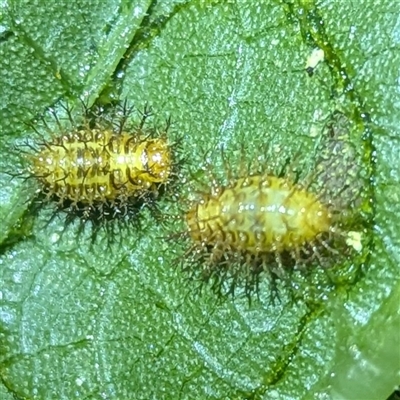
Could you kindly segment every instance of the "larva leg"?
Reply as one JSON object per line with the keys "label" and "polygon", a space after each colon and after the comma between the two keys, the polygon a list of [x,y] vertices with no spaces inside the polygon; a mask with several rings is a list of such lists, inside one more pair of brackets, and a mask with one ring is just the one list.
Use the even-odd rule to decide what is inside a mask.
{"label": "larva leg", "polygon": [[317,239],[321,245],[322,246],[326,249],[331,253],[334,255],[338,255],[340,254],[339,251],[330,246],[328,242],[322,238],[317,238]]}

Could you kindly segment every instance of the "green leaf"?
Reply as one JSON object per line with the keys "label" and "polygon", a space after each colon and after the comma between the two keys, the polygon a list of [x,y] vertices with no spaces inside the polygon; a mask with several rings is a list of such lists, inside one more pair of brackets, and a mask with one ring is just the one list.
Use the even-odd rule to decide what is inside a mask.
{"label": "green leaf", "polygon": [[[315,399],[387,398],[399,380],[399,298],[400,230],[397,221],[400,211],[399,75],[400,5],[390,1],[223,1],[37,1],[35,5],[15,0],[0,4],[1,138],[0,185],[0,397],[7,399],[192,399]],[[65,227],[62,213],[48,223],[51,211],[44,209],[32,217],[28,210],[36,189],[34,182],[10,177],[22,168],[13,145],[36,137],[27,123],[61,98],[77,105],[81,96],[91,105],[99,98],[104,102],[116,95],[127,98],[141,110],[147,104],[153,105],[157,124],[172,116],[172,138],[182,138],[183,175],[198,171],[208,155],[217,175],[224,176],[219,147],[224,146],[229,164],[238,165],[243,142],[246,162],[256,158],[266,142],[280,164],[299,150],[309,169],[326,141],[326,124],[335,109],[345,116],[348,142],[354,147],[363,172],[360,180],[364,194],[360,208],[367,220],[362,253],[345,267],[333,269],[337,285],[328,284],[329,271],[313,270],[310,282],[301,274],[292,274],[300,293],[292,303],[285,285],[280,283],[281,303],[269,304],[269,282],[261,281],[259,297],[249,305],[246,298],[226,298],[221,302],[205,287],[201,295],[192,294],[196,286],[177,266],[176,259],[184,253],[187,244],[160,239],[183,228],[179,221],[162,227],[144,210],[142,230],[123,229],[109,251],[104,231],[90,244],[90,225],[79,235],[79,223]],[[313,49],[323,49],[325,58],[309,77],[304,68]],[[166,197],[158,204],[163,212],[177,212]],[[184,179],[175,190],[184,197],[191,191]]]}

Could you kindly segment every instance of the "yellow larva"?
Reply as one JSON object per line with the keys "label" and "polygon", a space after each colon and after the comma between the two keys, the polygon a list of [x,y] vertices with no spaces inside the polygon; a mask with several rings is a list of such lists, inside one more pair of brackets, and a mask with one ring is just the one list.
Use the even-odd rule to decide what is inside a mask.
{"label": "yellow larva", "polygon": [[329,231],[332,221],[332,216],[326,206],[319,201],[316,195],[285,179],[266,175],[258,175],[238,179],[232,186],[225,188],[219,188],[191,208],[186,217],[190,236],[195,242],[203,244],[243,251],[256,255],[267,252],[300,250],[303,245],[312,241],[320,234]]}
{"label": "yellow larva", "polygon": [[[219,174],[220,167],[213,172],[218,163],[204,165],[197,176],[201,177],[204,171],[206,175],[200,184],[207,187],[198,191],[193,183],[182,218],[185,225],[178,236],[186,240],[185,250],[180,260],[183,270],[193,279],[210,284],[212,290],[219,295],[240,293],[250,297],[255,292],[259,293],[261,281],[265,279],[271,294],[271,299],[275,298],[282,284],[291,292],[292,287],[299,288],[308,279],[331,284],[332,273],[350,270],[358,260],[363,249],[365,221],[359,210],[363,197],[363,181],[361,175],[360,160],[347,140],[334,137],[316,150],[316,159],[313,166],[297,157],[284,163],[270,156],[268,147],[261,149],[260,155],[247,162],[248,153],[241,151],[242,159],[229,164],[222,153],[224,176]],[[333,147],[337,152],[331,153]],[[321,271],[329,269],[326,274]]]}
{"label": "yellow larva", "polygon": [[148,138],[124,132],[116,133],[107,129],[88,129],[65,134],[41,146],[39,151],[32,156],[32,163],[30,171],[42,184],[46,192],[56,196],[60,201],[69,200],[74,204],[81,203],[89,205],[106,202],[125,201],[130,197],[140,197],[143,193],[154,190],[157,184],[164,184],[168,182],[172,168],[172,160],[168,143],[165,138]]}
{"label": "yellow larva", "polygon": [[321,202],[316,195],[298,185],[294,184],[283,178],[265,175],[258,175],[237,179],[230,187],[218,188],[211,194],[204,197],[190,209],[186,216],[190,237],[197,243],[203,246],[211,246],[245,252],[255,255],[259,255],[263,253],[288,251],[299,252],[302,246],[315,240],[317,236],[330,230],[332,223],[332,216],[328,207]]}
{"label": "yellow larva", "polygon": [[32,203],[32,211],[36,213],[42,205],[49,205],[52,210],[52,217],[60,211],[65,213],[65,224],[69,225],[77,218],[79,226],[79,231],[83,233],[83,224],[89,223],[92,227],[92,241],[101,227],[105,229],[112,242],[114,233],[128,225],[140,229],[140,210],[146,206],[157,218],[160,212],[155,203],[161,194],[166,192],[175,175],[177,163],[174,147],[167,135],[170,124],[169,118],[164,129],[147,126],[146,122],[151,113],[148,106],[140,113],[142,119],[137,123],[130,120],[133,109],[126,101],[105,109],[95,106],[89,109],[83,104],[82,113],[73,113],[74,109],[60,103],[59,107],[63,112],[59,115],[52,107],[36,122],[30,126],[41,139],[27,143],[28,151],[21,150],[24,160],[24,172],[28,178],[34,179],[37,184],[36,197]]}

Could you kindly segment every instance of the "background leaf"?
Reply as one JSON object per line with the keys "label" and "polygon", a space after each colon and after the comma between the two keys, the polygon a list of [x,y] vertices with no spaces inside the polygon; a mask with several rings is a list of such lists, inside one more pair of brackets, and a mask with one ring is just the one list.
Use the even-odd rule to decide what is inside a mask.
{"label": "background leaf", "polygon": [[[249,307],[246,299],[227,299],[220,305],[207,289],[200,297],[192,296],[193,286],[173,262],[185,248],[183,243],[167,243],[159,238],[169,233],[145,212],[142,231],[125,231],[110,251],[104,251],[107,238],[103,233],[91,246],[89,228],[79,237],[76,224],[65,229],[62,215],[43,228],[50,214],[45,209],[34,219],[26,212],[35,186],[1,173],[0,344],[1,398],[119,399],[260,398],[271,399],[386,398],[399,380],[399,260],[400,234],[397,221],[400,215],[399,113],[400,7],[396,2],[367,0],[351,1],[162,1],[49,1],[26,2],[17,0],[0,3],[1,171],[14,171],[19,159],[9,144],[36,136],[25,124],[60,98],[77,103],[80,96],[92,103],[100,96],[106,98],[117,93],[142,109],[146,103],[153,105],[160,125],[171,114],[174,124],[172,135],[183,138],[182,153],[188,160],[183,172],[196,171],[205,160],[205,151],[224,145],[230,162],[236,164],[240,143],[246,143],[246,159],[254,159],[262,144],[268,143],[280,161],[300,150],[311,167],[331,113],[339,109],[348,120],[349,139],[358,151],[365,176],[365,193],[371,197],[372,219],[363,257],[353,263],[365,273],[353,284],[327,286],[324,272],[315,269],[311,287],[301,275],[293,276],[304,295],[294,305],[283,286],[281,303],[270,306],[268,282],[261,283],[260,298]],[[323,48],[326,60],[316,67],[314,77],[305,72],[306,61],[314,48]],[[217,151],[211,153],[216,173],[224,175]],[[159,204],[166,213],[175,211],[166,199]],[[182,181],[181,193],[190,191]]]}

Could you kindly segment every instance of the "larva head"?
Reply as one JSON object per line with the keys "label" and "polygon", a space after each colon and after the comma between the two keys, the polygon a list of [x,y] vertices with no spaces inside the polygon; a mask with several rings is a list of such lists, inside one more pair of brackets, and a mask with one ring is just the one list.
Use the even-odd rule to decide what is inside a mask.
{"label": "larva head", "polygon": [[56,181],[65,177],[65,173],[60,166],[65,158],[65,152],[63,148],[59,148],[57,152],[53,152],[51,147],[42,147],[38,154],[32,154],[29,158],[29,165],[28,169],[31,175],[36,176],[39,181],[46,186],[53,186]]}
{"label": "larva head", "polygon": [[186,214],[185,218],[187,227],[188,227],[188,231],[190,238],[196,242],[197,242],[201,241],[201,237],[202,237],[197,215],[198,211],[198,207],[197,205],[193,205],[189,211]]}
{"label": "larva head", "polygon": [[188,228],[189,235],[194,239],[196,239],[197,235],[195,234],[198,229],[196,221],[196,207],[192,207],[186,214],[185,217],[185,221]]}
{"label": "larva head", "polygon": [[304,228],[304,236],[309,238],[309,240],[313,239],[316,236],[321,233],[329,232],[331,228],[332,224],[332,215],[328,208],[319,201],[317,199],[313,199],[312,203],[308,205],[308,206],[304,214],[305,224],[303,224]]}
{"label": "larva head", "polygon": [[142,154],[145,159],[143,161],[143,165],[147,165],[147,171],[150,175],[148,180],[157,183],[166,183],[171,175],[172,169],[172,159],[171,154],[170,147],[165,139],[161,138],[154,138],[146,141],[146,145],[144,150]]}
{"label": "larva head", "polygon": [[216,228],[214,223],[216,219],[212,218],[208,215],[208,206],[215,210],[219,210],[219,206],[217,202],[213,197],[206,196],[197,203],[194,203],[186,214],[185,218],[189,236],[194,242],[201,243],[204,245],[210,244],[219,237],[219,232]]}

